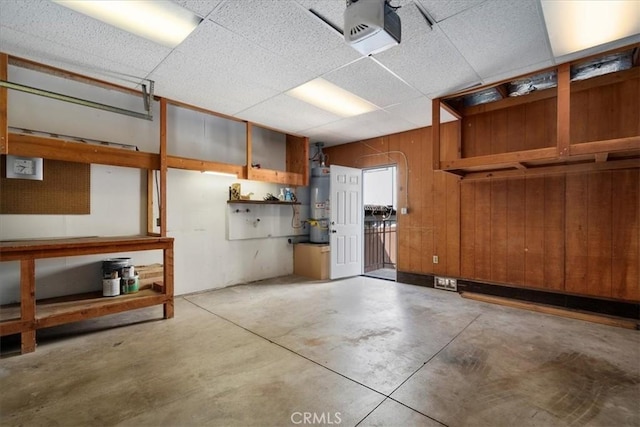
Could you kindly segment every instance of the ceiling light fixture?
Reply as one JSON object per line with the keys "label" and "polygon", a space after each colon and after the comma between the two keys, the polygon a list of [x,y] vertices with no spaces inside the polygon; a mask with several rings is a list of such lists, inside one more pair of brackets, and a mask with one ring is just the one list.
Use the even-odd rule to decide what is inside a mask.
{"label": "ceiling light fixture", "polygon": [[219,176],[228,177],[237,178],[237,174],[231,173],[220,172],[214,171],[202,171],[203,174]]}
{"label": "ceiling light fixture", "polygon": [[168,47],[174,48],[184,40],[198,25],[203,20],[188,10],[171,1],[161,0],[148,1],[130,0],[121,1],[117,0],[103,1],[85,0],[81,1],[59,0],[52,0],[56,3],[126,31],[148,39]]}
{"label": "ceiling light fixture", "polygon": [[286,94],[325,110],[343,117],[349,117],[359,115],[379,109],[377,106],[340,87],[329,82],[321,78],[317,78],[293,89],[289,90]]}
{"label": "ceiling light fixture", "polygon": [[554,56],[558,57],[631,36],[640,34],[640,2],[633,0],[541,0],[545,20]]}

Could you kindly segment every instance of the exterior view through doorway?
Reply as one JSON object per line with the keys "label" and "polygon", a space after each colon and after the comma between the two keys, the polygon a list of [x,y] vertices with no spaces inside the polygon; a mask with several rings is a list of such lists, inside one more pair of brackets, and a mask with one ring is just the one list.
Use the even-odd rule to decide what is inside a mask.
{"label": "exterior view through doorway", "polygon": [[397,199],[397,168],[393,165],[380,167],[363,170],[364,234],[364,275],[387,280],[396,281],[397,250],[397,223],[396,219]]}

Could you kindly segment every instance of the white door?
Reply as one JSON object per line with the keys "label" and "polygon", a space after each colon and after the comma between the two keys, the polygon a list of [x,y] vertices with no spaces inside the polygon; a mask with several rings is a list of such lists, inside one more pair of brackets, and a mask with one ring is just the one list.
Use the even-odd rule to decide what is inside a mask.
{"label": "white door", "polygon": [[360,169],[331,165],[330,170],[330,244],[331,264],[330,279],[354,276],[363,274],[363,234],[362,173]]}

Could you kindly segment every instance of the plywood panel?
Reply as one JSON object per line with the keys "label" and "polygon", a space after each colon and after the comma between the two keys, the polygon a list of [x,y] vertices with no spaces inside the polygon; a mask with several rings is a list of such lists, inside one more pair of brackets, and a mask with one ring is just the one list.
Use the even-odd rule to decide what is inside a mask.
{"label": "plywood panel", "polygon": [[507,274],[507,281],[511,284],[524,284],[524,267],[525,261],[524,257],[525,241],[525,183],[523,179],[508,180],[507,189],[507,263],[508,267]]}
{"label": "plywood panel", "polygon": [[620,107],[616,119],[616,137],[627,137],[636,135],[640,135],[640,79],[631,79],[619,84],[619,88],[615,94],[616,100],[615,105]]}
{"label": "plywood panel", "polygon": [[571,92],[570,105],[570,136],[571,142],[583,142],[588,140],[588,125],[589,119],[587,115],[586,108],[589,102],[589,91]]}
{"label": "plywood panel", "polygon": [[462,118],[461,135],[461,150],[463,158],[476,156],[477,154],[476,149],[477,145],[476,130],[476,123],[478,120],[477,116],[471,116]]}
{"label": "plywood panel", "polygon": [[544,177],[532,177],[525,180],[525,273],[524,281],[528,286],[541,287],[546,287],[544,272],[544,250],[545,246],[544,242],[545,234],[545,184]]}
{"label": "plywood panel", "polygon": [[446,254],[446,272],[447,276],[460,277],[460,178],[450,174],[445,174],[446,182],[447,207],[446,224],[447,233],[446,234],[446,243],[447,247]]}
{"label": "plywood panel", "polygon": [[586,281],[587,277],[588,261],[587,251],[588,235],[588,175],[584,174],[566,175],[566,214],[565,225],[566,229],[565,242],[565,290],[569,292],[586,294],[588,290]]}
{"label": "plywood panel", "polygon": [[491,280],[504,283],[507,282],[507,187],[507,180],[491,180]]}
{"label": "plywood panel", "polygon": [[434,254],[439,256],[439,263],[433,265],[433,269],[434,273],[442,275],[446,273],[447,239],[447,198],[446,173],[441,171],[434,171],[433,179],[434,193],[434,203],[433,207],[434,213]]}
{"label": "plywood panel", "polygon": [[630,300],[640,301],[640,169],[613,172],[612,203],[612,237],[613,241],[612,268],[612,297],[619,298]]}
{"label": "plywood panel", "polygon": [[491,181],[478,181],[475,186],[475,278],[485,280],[491,280],[491,219]]}
{"label": "plywood panel", "polygon": [[461,243],[460,254],[461,259],[460,266],[460,272],[462,277],[467,278],[475,278],[475,190],[476,182],[462,180],[460,187],[460,216],[461,214],[460,239]]}
{"label": "plywood panel", "polygon": [[523,105],[508,109],[507,145],[507,152],[520,151],[524,149],[524,135],[523,130],[525,129],[526,121],[525,108]]}
{"label": "plywood panel", "polygon": [[475,123],[475,144],[476,146],[474,150],[475,156],[487,155],[491,154],[492,118],[492,113],[479,114]]}
{"label": "plywood panel", "polygon": [[491,154],[503,153],[508,151],[508,112],[505,108],[494,112],[492,117],[491,138]]}
{"label": "plywood panel", "polygon": [[540,101],[532,103],[525,104],[524,148],[526,150],[548,147],[547,141],[545,141],[546,131],[546,126],[545,119],[546,115],[545,106],[545,101]]}
{"label": "plywood panel", "polygon": [[545,197],[544,248],[543,250],[544,254],[543,266],[544,274],[544,284],[546,288],[557,290],[564,290],[564,285],[565,273],[564,269],[565,255],[565,177],[562,175],[544,177],[545,187],[544,191]]}
{"label": "plywood panel", "polygon": [[587,273],[587,292],[591,295],[610,297],[612,293],[611,282],[612,243],[611,236],[612,228],[611,207],[612,201],[611,192],[612,188],[611,171],[592,173],[588,175],[588,199],[587,252],[588,256]]}

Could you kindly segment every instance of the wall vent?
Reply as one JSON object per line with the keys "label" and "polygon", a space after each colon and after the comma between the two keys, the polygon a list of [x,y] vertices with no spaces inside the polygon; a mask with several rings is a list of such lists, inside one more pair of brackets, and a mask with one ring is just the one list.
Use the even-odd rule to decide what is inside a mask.
{"label": "wall vent", "polygon": [[434,286],[435,288],[445,290],[457,292],[457,279],[448,278],[442,277],[435,277],[434,280]]}

